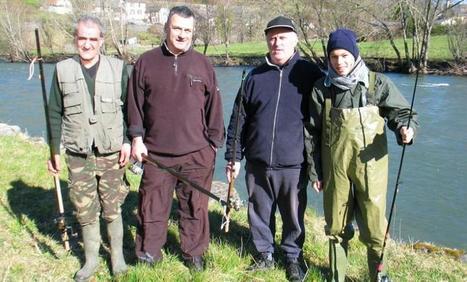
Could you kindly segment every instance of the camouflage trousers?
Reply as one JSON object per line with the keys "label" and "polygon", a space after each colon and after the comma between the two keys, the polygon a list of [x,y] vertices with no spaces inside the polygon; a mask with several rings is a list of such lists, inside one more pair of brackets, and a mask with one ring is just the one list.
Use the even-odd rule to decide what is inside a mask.
{"label": "camouflage trousers", "polygon": [[100,154],[96,152],[87,155],[75,154],[67,151],[66,159],[69,175],[69,193],[70,199],[74,206],[77,219],[82,226],[95,222],[99,217],[101,212],[104,219],[108,222],[115,220],[121,214],[121,207],[129,191],[129,186],[124,175],[125,171],[125,167],[120,167],[118,163],[119,156],[119,152],[108,154]]}

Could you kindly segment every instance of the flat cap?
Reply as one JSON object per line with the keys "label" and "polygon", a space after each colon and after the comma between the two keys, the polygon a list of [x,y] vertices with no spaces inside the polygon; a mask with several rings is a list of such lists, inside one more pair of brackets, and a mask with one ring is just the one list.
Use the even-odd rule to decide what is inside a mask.
{"label": "flat cap", "polygon": [[268,22],[266,29],[264,31],[266,35],[268,31],[275,28],[286,28],[290,29],[294,32],[296,33],[296,30],[294,25],[291,19],[288,18],[283,16],[279,16],[275,18]]}

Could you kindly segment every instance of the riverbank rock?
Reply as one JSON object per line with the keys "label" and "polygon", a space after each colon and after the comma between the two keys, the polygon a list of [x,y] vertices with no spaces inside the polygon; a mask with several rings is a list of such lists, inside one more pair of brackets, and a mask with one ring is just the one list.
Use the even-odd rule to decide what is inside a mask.
{"label": "riverbank rock", "polygon": [[29,140],[30,142],[37,143],[41,143],[45,144],[45,140],[41,137],[33,137],[29,136],[27,132],[23,132],[19,126],[13,125],[9,125],[4,123],[0,123],[0,136],[19,136],[20,138]]}
{"label": "riverbank rock", "polygon": [[465,252],[463,250],[450,248],[442,247],[437,246],[430,243],[424,242],[417,242],[413,244],[412,243],[412,248],[417,251],[423,253],[428,253],[443,254],[453,258],[464,263],[466,263],[467,259]]}
{"label": "riverbank rock", "polygon": [[464,254],[461,258],[461,262],[464,262],[462,263],[467,264],[467,254]]}
{"label": "riverbank rock", "polygon": [[13,125],[9,125],[4,123],[0,123],[0,136],[13,136],[22,133],[20,127]]}

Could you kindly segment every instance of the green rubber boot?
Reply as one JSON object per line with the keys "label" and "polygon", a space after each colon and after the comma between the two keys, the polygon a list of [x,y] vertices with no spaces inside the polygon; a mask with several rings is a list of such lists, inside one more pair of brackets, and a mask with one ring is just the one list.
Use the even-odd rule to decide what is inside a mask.
{"label": "green rubber boot", "polygon": [[100,230],[99,221],[95,222],[84,226],[82,226],[82,232],[83,240],[85,255],[85,263],[83,267],[75,274],[74,280],[77,282],[86,282],[90,280],[99,265],[98,255],[100,246]]}
{"label": "green rubber boot", "polygon": [[125,273],[128,269],[123,254],[123,227],[121,214],[118,218],[111,222],[107,222],[107,230],[109,238],[111,250],[111,254],[112,272],[114,276],[117,276]]}
{"label": "green rubber boot", "polygon": [[344,282],[346,274],[347,268],[348,241],[338,242],[334,240],[329,240],[329,252],[330,274],[330,281],[335,282]]}

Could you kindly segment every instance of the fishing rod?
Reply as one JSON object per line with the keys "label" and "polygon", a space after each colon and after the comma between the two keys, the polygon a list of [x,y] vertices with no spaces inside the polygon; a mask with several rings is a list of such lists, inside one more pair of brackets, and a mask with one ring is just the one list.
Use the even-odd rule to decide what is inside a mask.
{"label": "fishing rod", "polygon": [[[57,205],[58,209],[58,216],[55,220],[58,229],[61,235],[61,240],[66,251],[70,251],[69,238],[69,231],[71,234],[71,227],[66,224],[64,208],[62,195],[60,183],[59,175],[53,175],[56,194]],[[44,110],[45,115],[47,136],[49,143],[50,157],[53,162],[54,153],[50,144],[51,140],[51,128],[48,110],[47,96],[45,83],[45,79],[43,65],[43,60],[41,54],[40,42],[39,37],[39,31],[36,27],[35,31],[35,35],[37,52],[37,59],[39,63],[40,77]]]}
{"label": "fishing rod", "polygon": [[166,166],[160,162],[152,158],[147,155],[143,154],[142,157],[144,162],[150,163],[150,164],[159,168],[169,173],[185,184],[191,186],[200,192],[215,200],[221,204],[222,206],[226,206],[229,204],[228,203],[209,191],[198,184],[190,180],[174,169],[170,167]]}
{"label": "fishing rod", "polygon": [[235,171],[232,169],[235,167],[237,148],[238,140],[239,124],[241,111],[242,107],[244,90],[244,82],[246,74],[245,68],[242,73],[239,97],[238,104],[238,108],[236,117],[235,122],[234,132],[233,147],[232,145],[233,151],[232,156],[230,161],[231,167],[229,172],[230,176],[230,179],[228,187],[227,198],[227,205],[225,208],[224,215],[222,219],[221,230],[224,229],[225,233],[229,232],[230,217],[231,207],[231,195],[234,188],[235,179],[234,175]]}
{"label": "fishing rod", "polygon": [[[376,267],[376,281],[381,282],[386,281],[381,277],[381,273],[383,269],[383,263],[385,248],[386,246],[392,220],[395,204],[398,192],[399,191],[400,179],[406,147],[406,143],[402,143],[402,151],[397,174],[395,187],[392,200],[387,226],[383,243],[382,250],[378,263]],[[417,87],[419,75],[420,67],[420,61],[422,49],[418,53],[418,65],[416,69],[416,73],[413,91],[412,95],[408,121],[407,124],[407,129],[410,129],[410,125],[412,118],[413,108]],[[427,10],[426,21],[428,18],[430,8],[428,5]],[[425,27],[423,37],[425,38],[427,31]]]}

